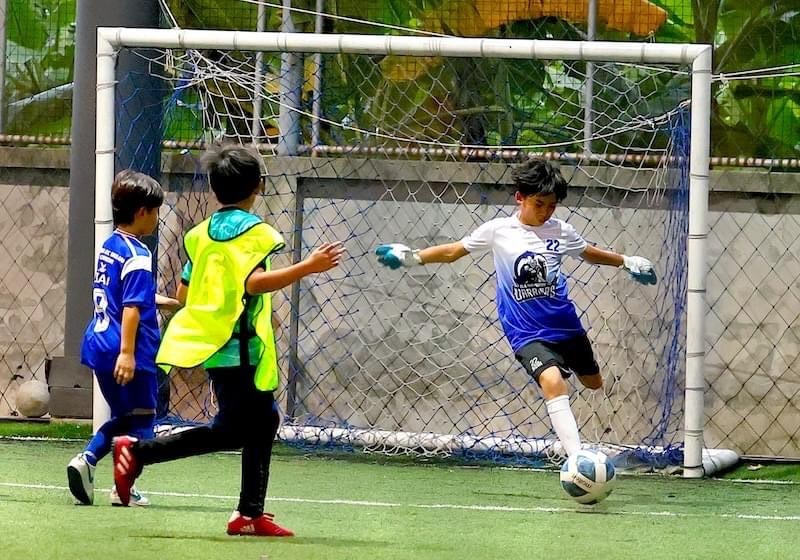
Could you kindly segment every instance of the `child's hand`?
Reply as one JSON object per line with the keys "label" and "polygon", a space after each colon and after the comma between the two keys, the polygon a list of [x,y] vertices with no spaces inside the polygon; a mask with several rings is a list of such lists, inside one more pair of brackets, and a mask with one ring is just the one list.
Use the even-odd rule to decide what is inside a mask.
{"label": "child's hand", "polygon": [[159,294],[156,294],[155,299],[156,304],[159,309],[170,311],[176,311],[182,306],[179,300]]}
{"label": "child's hand", "polygon": [[135,358],[133,353],[120,353],[116,361],[114,372],[113,371],[114,378],[118,384],[125,385],[133,379],[136,365]]}
{"label": "child's hand", "polygon": [[315,249],[311,253],[305,260],[311,271],[315,273],[324,272],[338,266],[345,249],[341,241],[332,243],[326,243]]}
{"label": "child's hand", "polygon": [[637,256],[631,256],[623,255],[623,267],[630,273],[634,280],[642,284],[648,285],[655,285],[657,281],[657,277],[653,265],[648,259]]}

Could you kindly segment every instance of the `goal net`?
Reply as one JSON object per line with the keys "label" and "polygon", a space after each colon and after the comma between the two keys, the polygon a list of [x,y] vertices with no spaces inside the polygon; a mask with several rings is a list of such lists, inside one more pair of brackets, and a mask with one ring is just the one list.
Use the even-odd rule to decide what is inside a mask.
{"label": "goal net", "polygon": [[[690,137],[694,106],[691,100],[692,59],[704,51],[676,45],[599,44],[393,37],[295,35],[132,30],[106,30],[107,50],[98,57],[98,120],[113,102],[115,133],[98,131],[98,189],[108,188],[111,162],[104,158],[103,141],[114,142],[116,168],[130,166],[156,175],[168,191],[157,239],[159,289],[173,293],[185,260],[181,235],[217,208],[198,160],[210,142],[233,142],[252,146],[263,154],[268,188],[253,210],[284,235],[287,249],[272,261],[275,268],[298,261],[323,242],[343,240],[348,256],[336,270],[309,277],[273,296],[282,381],[278,398],[284,417],[280,438],[310,446],[332,446],[387,453],[449,454],[516,462],[558,458],[561,452],[536,385],[516,361],[498,323],[494,300],[495,279],[492,255],[468,256],[453,264],[392,271],[378,265],[373,251],[379,243],[402,242],[417,248],[460,239],[485,221],[515,212],[510,173],[514,165],[536,154],[556,161],[572,187],[555,216],[571,223],[589,242],[624,254],[645,256],[656,264],[660,283],[642,287],[621,270],[566,260],[568,284],[604,375],[604,389],[591,392],[572,379],[572,404],[584,443],[627,454],[626,462],[681,465],[686,429],[687,334],[703,307],[687,311],[687,282],[692,281],[687,251],[694,237],[702,264],[703,235],[689,236]],[[204,421],[215,412],[202,369],[172,374],[169,410],[170,423]],[[697,175],[707,175],[707,155],[698,141]],[[693,429],[702,430],[702,394]],[[127,69],[111,76],[106,58]],[[705,282],[701,265],[696,282]],[[107,90],[116,79],[113,99]]]}

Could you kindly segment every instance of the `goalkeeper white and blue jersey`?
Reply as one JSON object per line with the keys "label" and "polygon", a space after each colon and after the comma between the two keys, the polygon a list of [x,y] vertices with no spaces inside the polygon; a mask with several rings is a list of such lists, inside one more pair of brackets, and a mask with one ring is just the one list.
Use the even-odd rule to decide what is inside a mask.
{"label": "goalkeeper white and blue jersey", "polygon": [[512,348],[515,352],[530,342],[537,341],[555,342],[585,334],[574,305],[568,296],[566,279],[561,271],[561,261],[565,255],[578,256],[585,250],[587,243],[572,226],[561,220],[552,218],[540,226],[529,226],[521,223],[517,215],[492,220],[482,225],[462,240],[464,248],[471,253],[492,250],[497,278],[496,301],[500,322]]}
{"label": "goalkeeper white and blue jersey", "polygon": [[139,309],[140,319],[136,336],[135,349],[136,371],[156,372],[155,359],[160,337],[155,299],[156,285],[152,270],[152,255],[147,246],[134,236],[116,230],[105,242],[98,257],[93,286],[94,315],[85,332],[81,352],[81,362],[97,372],[113,372],[120,351],[122,314],[124,306],[134,306]]}

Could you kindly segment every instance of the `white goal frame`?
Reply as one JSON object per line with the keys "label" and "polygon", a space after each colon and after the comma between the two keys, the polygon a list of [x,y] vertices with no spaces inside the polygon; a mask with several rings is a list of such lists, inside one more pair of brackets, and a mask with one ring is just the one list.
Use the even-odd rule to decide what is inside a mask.
{"label": "white goal frame", "polygon": [[[114,176],[115,154],[115,123],[116,51],[123,47],[140,48],[208,49],[274,52],[295,52],[487,58],[503,58],[691,65],[691,131],[688,254],[686,369],[684,412],[684,477],[697,478],[704,476],[703,460],[705,333],[707,265],[709,162],[712,50],[711,45],[534,40],[474,38],[286,33],[133,28],[97,28],[96,176],[95,189],[95,253],[99,252],[103,242],[113,231],[110,189]],[[104,400],[95,386],[93,413],[96,423],[108,415]]]}

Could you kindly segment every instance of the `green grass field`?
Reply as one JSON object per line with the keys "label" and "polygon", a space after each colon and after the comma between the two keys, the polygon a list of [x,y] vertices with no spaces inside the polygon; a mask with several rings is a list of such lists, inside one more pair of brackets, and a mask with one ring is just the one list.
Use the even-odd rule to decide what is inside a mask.
{"label": "green grass field", "polygon": [[112,471],[108,459],[98,468],[95,506],[74,506],[66,486],[65,463],[83,447],[81,442],[0,440],[0,557],[11,559],[123,559],[134,558],[199,559],[428,559],[633,558],[662,559],[799,558],[800,483],[745,483],[722,480],[691,481],[657,476],[622,477],[603,511],[582,514],[560,490],[556,472],[419,463],[361,456],[347,458],[315,457],[282,448],[274,459],[267,508],[298,535],[290,540],[225,536],[225,522],[236,503],[239,481],[239,455],[217,454],[148,467],[137,486],[154,501],[150,508],[114,508],[107,504]]}

